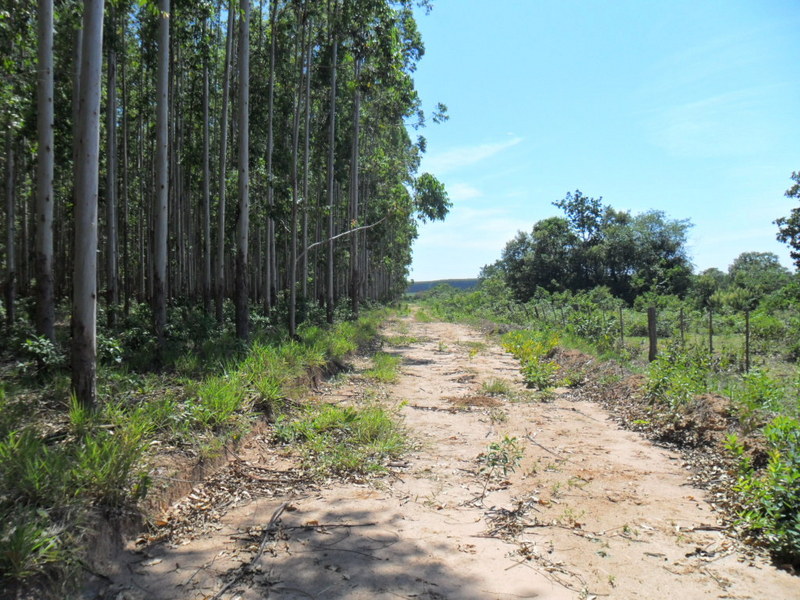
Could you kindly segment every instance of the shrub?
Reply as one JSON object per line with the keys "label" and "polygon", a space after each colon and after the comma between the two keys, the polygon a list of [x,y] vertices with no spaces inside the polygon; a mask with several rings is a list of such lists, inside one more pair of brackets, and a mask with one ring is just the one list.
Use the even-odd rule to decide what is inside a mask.
{"label": "shrub", "polygon": [[553,385],[555,381],[555,375],[560,366],[550,359],[558,343],[559,339],[555,333],[547,330],[522,330],[508,333],[503,336],[502,341],[503,348],[512,353],[521,363],[521,371],[524,379],[527,384],[538,389],[545,389]]}
{"label": "shrub", "polygon": [[672,344],[659,354],[656,359],[649,365],[645,389],[646,395],[651,401],[668,404],[671,408],[675,408],[688,402],[696,395],[709,391],[709,379],[711,371],[711,358],[707,351],[701,348],[689,348],[685,349],[676,344]]}
{"label": "shrub", "polygon": [[758,474],[746,465],[744,474],[739,478],[736,488],[741,494],[746,507],[740,514],[742,520],[767,546],[781,560],[800,565],[800,420],[782,416],[772,420],[763,430],[769,447],[768,463],[762,473]]}

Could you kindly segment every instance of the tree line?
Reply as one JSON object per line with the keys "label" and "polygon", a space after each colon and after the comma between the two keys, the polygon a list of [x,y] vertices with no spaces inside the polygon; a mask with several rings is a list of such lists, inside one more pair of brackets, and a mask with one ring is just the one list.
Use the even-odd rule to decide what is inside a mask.
{"label": "tree line", "polygon": [[[0,115],[5,131],[5,249],[4,308],[7,327],[31,317],[39,335],[55,343],[57,319],[70,315],[72,383],[78,399],[87,406],[95,405],[98,298],[112,331],[137,303],[151,306],[153,332],[161,350],[169,333],[168,306],[180,303],[199,304],[222,323],[226,299],[233,299],[236,336],[248,339],[252,312],[283,316],[291,336],[310,304],[323,306],[329,323],[344,298],[355,316],[366,299],[389,299],[403,290],[419,219],[444,219],[450,205],[443,185],[431,174],[417,172],[426,140],[409,134],[426,122],[412,78],[424,50],[413,11],[431,9],[428,0],[156,0],[62,0],[29,0],[0,10],[0,53],[4,75],[0,87]],[[446,120],[446,106],[438,104],[433,112],[433,122]],[[19,307],[31,306],[30,315],[18,314]]]}
{"label": "tree line", "polygon": [[[713,267],[695,274],[686,246],[691,221],[670,219],[661,211],[652,210],[633,215],[603,204],[602,198],[591,198],[577,190],[554,203],[565,214],[537,221],[529,233],[521,231],[505,245],[499,260],[483,269],[481,276],[484,280],[493,278],[502,282],[519,303],[556,294],[571,294],[602,288],[609,295],[631,305],[658,304],[657,298],[670,297],[689,300],[700,310],[728,309],[741,312],[752,311],[768,299],[771,306],[797,302],[798,281],[773,252],[743,251],[729,266],[727,272]],[[778,240],[788,244],[796,266],[800,267],[800,209],[794,207],[788,217],[776,219]],[[792,173],[795,184],[785,192],[788,198],[800,198],[800,173]]]}

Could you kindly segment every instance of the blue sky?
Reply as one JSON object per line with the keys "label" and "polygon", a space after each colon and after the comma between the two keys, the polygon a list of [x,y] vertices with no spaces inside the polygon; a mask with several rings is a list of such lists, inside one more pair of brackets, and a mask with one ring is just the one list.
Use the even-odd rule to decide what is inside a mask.
{"label": "blue sky", "polygon": [[698,271],[712,266],[724,269],[743,251],[776,252],[786,266],[791,266],[786,247],[775,240],[774,219],[788,214],[796,202],[784,197],[792,172],[800,169],[800,0],[435,0],[432,14],[417,17],[426,49],[414,79],[428,113],[438,101],[447,104],[451,120],[441,125],[430,124],[422,133],[429,143],[421,170],[433,173],[446,185],[454,206],[446,222],[423,225],[415,245],[411,277],[416,280],[475,277],[483,265],[494,262],[517,230],[529,231],[536,221],[560,213],[551,203],[578,189],[620,210],[662,210],[671,218],[692,220],[689,252]]}

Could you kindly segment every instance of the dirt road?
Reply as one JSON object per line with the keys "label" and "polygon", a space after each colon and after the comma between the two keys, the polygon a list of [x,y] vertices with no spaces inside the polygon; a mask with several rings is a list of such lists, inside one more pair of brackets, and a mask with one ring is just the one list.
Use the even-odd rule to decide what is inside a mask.
{"label": "dirt road", "polygon": [[[470,600],[610,598],[627,599],[683,598],[800,599],[800,580],[757,559],[744,559],[720,530],[703,491],[692,487],[680,456],[617,427],[597,405],[572,399],[566,390],[547,403],[527,401],[516,361],[475,331],[461,325],[419,322],[407,317],[390,325],[384,350],[403,356],[400,381],[388,387],[381,401],[398,410],[417,447],[383,479],[361,484],[331,482],[311,489],[292,478],[292,463],[257,435],[227,472],[251,466],[248,487],[196,488],[194,498],[208,498],[203,528],[189,528],[177,543],[151,545],[131,551],[102,566],[111,583],[95,596],[116,599],[320,599],[363,600],[404,598]],[[329,390],[314,401],[361,402],[363,388],[356,377]],[[514,390],[504,397],[485,395],[484,382],[502,379]],[[494,442],[494,472],[486,450]],[[499,465],[505,460],[509,469],[505,477]],[[272,520],[269,536],[261,533]]]}

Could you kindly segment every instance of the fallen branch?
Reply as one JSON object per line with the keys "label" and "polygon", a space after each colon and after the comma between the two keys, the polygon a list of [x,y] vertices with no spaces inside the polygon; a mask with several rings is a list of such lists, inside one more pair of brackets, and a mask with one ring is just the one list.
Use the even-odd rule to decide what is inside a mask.
{"label": "fallen branch", "polygon": [[242,576],[252,571],[255,564],[261,557],[265,549],[271,533],[273,532],[281,515],[288,506],[288,502],[285,502],[276,509],[264,531],[261,543],[258,551],[251,559],[249,563],[243,564],[238,573],[209,600],[220,600],[223,594],[236,584],[240,580]]}

